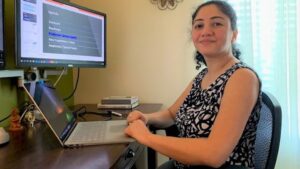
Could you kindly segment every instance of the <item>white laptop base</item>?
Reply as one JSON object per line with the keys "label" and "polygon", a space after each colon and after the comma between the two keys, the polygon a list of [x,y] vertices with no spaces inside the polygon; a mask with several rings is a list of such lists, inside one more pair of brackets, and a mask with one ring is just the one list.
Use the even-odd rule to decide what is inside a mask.
{"label": "white laptop base", "polygon": [[132,142],[135,140],[134,139],[126,136],[123,131],[127,125],[127,121],[125,120],[115,120],[111,121],[95,121],[83,122],[79,122],[69,137],[64,144],[67,146],[71,146],[74,145],[78,146],[87,145],[110,144],[117,143],[127,143]]}

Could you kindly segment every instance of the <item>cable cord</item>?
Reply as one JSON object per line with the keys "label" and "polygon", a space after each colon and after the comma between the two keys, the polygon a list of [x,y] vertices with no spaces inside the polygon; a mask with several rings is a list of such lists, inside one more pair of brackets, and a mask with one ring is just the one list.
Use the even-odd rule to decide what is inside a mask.
{"label": "cable cord", "polygon": [[9,115],[2,119],[0,119],[0,123],[1,123],[6,120],[12,115],[10,113]]}
{"label": "cable cord", "polygon": [[107,118],[103,119],[104,121],[111,120],[112,118],[112,111],[108,110],[109,111],[100,112],[96,112],[88,111],[86,110],[86,106],[81,106],[81,107],[74,111],[73,113],[73,117],[75,117],[75,119],[78,119],[78,117],[82,118],[83,120],[87,120],[84,117],[84,115],[89,114],[95,115],[99,115]]}
{"label": "cable cord", "polygon": [[30,104],[26,106],[19,120],[20,123],[25,116],[28,111],[31,111],[35,109],[35,105],[34,104]]}
{"label": "cable cord", "polygon": [[67,97],[63,99],[65,101],[70,99],[74,94],[77,88],[80,76],[80,68],[78,68],[77,73],[77,77],[76,81],[75,86],[71,94]]}
{"label": "cable cord", "polygon": [[58,78],[54,84],[53,87],[55,88],[58,83],[63,75],[67,69],[68,68],[64,67],[60,74]]}

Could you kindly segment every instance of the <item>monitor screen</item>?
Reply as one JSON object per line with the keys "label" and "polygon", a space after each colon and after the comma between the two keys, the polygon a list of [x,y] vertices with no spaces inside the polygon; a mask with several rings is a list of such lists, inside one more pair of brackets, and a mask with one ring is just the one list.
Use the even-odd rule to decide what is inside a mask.
{"label": "monitor screen", "polygon": [[17,43],[16,50],[16,62],[18,67],[100,67],[106,67],[106,14],[99,12],[64,1],[52,0],[18,0],[16,3],[16,39]]}
{"label": "monitor screen", "polygon": [[4,66],[4,7],[3,7],[4,5],[3,4],[4,0],[0,0],[0,69],[4,68],[5,64]]}

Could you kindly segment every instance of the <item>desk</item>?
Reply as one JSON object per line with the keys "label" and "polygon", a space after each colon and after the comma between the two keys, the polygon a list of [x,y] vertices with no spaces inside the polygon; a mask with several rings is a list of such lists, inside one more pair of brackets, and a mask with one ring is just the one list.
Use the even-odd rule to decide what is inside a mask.
{"label": "desk", "polygon": [[[128,144],[119,144],[96,146],[91,146],[76,148],[62,148],[58,141],[48,126],[43,122],[35,124],[35,128],[27,128],[23,131],[15,133],[10,132],[10,143],[0,147],[0,169],[39,169],[41,168],[46,169],[103,169],[116,168],[121,161],[120,161],[127,149]],[[137,109],[146,113],[160,110],[162,105],[160,104],[142,104],[135,109]],[[92,111],[96,109],[96,105],[86,105],[87,109]],[[100,116],[93,115],[89,115],[89,119],[99,120]],[[118,110],[120,113],[127,114],[131,110]],[[135,154],[135,156],[139,156],[139,154]],[[119,118],[118,116],[113,118]]]}

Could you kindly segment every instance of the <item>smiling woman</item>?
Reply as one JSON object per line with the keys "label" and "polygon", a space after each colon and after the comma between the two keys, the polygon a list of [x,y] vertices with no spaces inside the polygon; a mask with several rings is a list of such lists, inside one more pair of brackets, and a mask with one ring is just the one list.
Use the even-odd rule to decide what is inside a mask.
{"label": "smiling woman", "polygon": [[167,9],[175,9],[177,5],[178,2],[182,2],[184,0],[152,0],[150,1],[154,4],[157,4],[158,8],[162,10]]}
{"label": "smiling woman", "polygon": [[[191,34],[191,38],[196,51],[203,56],[206,65],[190,82],[185,89],[172,105],[165,109],[160,111],[146,114],[139,111],[130,112],[127,120],[130,125],[124,130],[126,134],[134,138],[140,143],[172,159],[166,164],[171,164],[172,169],[177,169],[206,168],[216,168],[232,166],[240,168],[249,168],[254,169],[254,163],[256,128],[259,118],[259,113],[261,106],[261,84],[254,70],[249,67],[238,59],[232,48],[237,36],[236,22],[237,18],[233,9],[226,1],[220,0],[212,0],[201,4],[196,8],[192,15]],[[176,125],[178,132],[177,137],[166,136],[153,134],[147,127],[147,125],[160,128],[164,128]]]}

